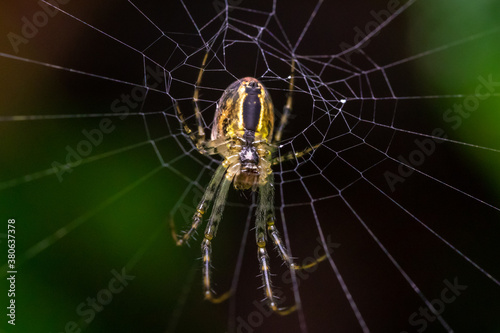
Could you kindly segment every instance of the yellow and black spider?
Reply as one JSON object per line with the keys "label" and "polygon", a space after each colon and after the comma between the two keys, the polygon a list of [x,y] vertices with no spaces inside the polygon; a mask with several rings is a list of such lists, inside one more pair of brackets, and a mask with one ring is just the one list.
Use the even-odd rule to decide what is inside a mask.
{"label": "yellow and black spider", "polygon": [[[185,121],[183,114],[176,103],[176,109],[185,131],[201,154],[219,154],[225,159],[217,169],[208,185],[193,217],[192,227],[181,236],[176,235],[173,218],[171,219],[172,235],[178,246],[186,243],[201,224],[203,216],[215,198],[214,203],[201,246],[203,257],[203,284],[205,299],[215,303],[222,302],[230,296],[231,290],[218,297],[212,292],[210,277],[211,245],[221,218],[231,182],[237,190],[258,190],[259,194],[256,212],[256,241],[258,248],[257,254],[260,265],[266,298],[270,308],[278,314],[287,315],[296,309],[296,305],[286,308],[279,307],[272,285],[266,243],[268,235],[274,243],[282,259],[289,265],[290,269],[302,269],[312,267],[327,256],[322,257],[307,266],[299,266],[294,263],[287,251],[275,225],[273,175],[271,166],[293,158],[299,157],[312,151],[320,145],[308,148],[303,151],[273,158],[272,153],[275,146],[272,141],[274,126],[274,113],[273,104],[269,93],[260,81],[249,76],[236,81],[225,90],[217,104],[210,140],[206,141],[198,104],[199,88],[208,57],[208,52],[204,58],[197,80],[193,97],[194,110],[198,126],[198,132],[192,131]],[[288,97],[278,129],[274,136],[274,142],[279,142],[292,108],[292,94],[294,87],[295,62],[292,61]]]}

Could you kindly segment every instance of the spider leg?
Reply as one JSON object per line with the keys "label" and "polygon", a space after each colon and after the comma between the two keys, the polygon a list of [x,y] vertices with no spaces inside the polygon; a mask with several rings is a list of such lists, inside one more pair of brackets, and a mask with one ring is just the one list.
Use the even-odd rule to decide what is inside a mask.
{"label": "spider leg", "polygon": [[[279,143],[282,137],[282,132],[287,123],[292,110],[293,102],[294,81],[295,73],[295,61],[296,60],[292,59],[290,79],[289,87],[287,97],[287,101],[284,107],[282,116],[274,138],[274,142]],[[320,146],[322,144],[317,144],[298,152],[291,152],[285,155],[274,158],[271,162],[273,166],[282,162],[301,157],[305,155],[310,153]]]}
{"label": "spider leg", "polygon": [[205,299],[210,301],[213,303],[220,303],[226,300],[231,294],[231,290],[228,291],[220,296],[216,296],[211,287],[210,272],[210,267],[212,247],[211,243],[213,238],[216,236],[218,225],[221,219],[228,192],[232,179],[224,178],[221,185],[218,190],[214,205],[209,221],[205,230],[204,238],[201,245],[203,260],[203,284]]}
{"label": "spider leg", "polygon": [[226,168],[221,164],[217,169],[208,185],[193,217],[191,228],[180,237],[176,234],[175,227],[175,223],[172,215],[170,221],[170,225],[172,233],[172,236],[178,246],[182,245],[187,242],[197,229],[201,223],[204,214],[208,208],[221,182],[223,176],[226,170]]}
{"label": "spider leg", "polygon": [[262,281],[264,286],[265,294],[269,307],[276,313],[280,315],[287,315],[295,311],[297,307],[296,305],[289,307],[279,307],[277,297],[276,297],[273,289],[270,268],[270,262],[266,247],[266,218],[268,213],[272,214],[273,210],[274,195],[272,181],[272,174],[270,174],[268,183],[259,187],[259,200],[256,215],[256,242],[258,247],[257,252],[257,256],[260,264],[260,268],[262,275]]}
{"label": "spider leg", "polygon": [[199,152],[202,154],[205,154],[204,141],[205,140],[204,136],[200,136],[194,133],[187,124],[183,115],[177,102],[175,102],[174,101],[177,114],[186,133],[190,138]]}
{"label": "spider leg", "polygon": [[198,103],[199,99],[199,89],[206,64],[208,57],[208,51],[204,57],[202,63],[195,86],[192,100],[195,113],[195,117],[197,122],[197,134],[188,126],[177,102],[174,102],[177,114],[181,122],[186,133],[194,143],[199,152],[203,154],[208,153],[205,149],[206,140],[205,139],[205,133],[204,128],[202,122],[202,118],[200,110]]}
{"label": "spider leg", "polygon": [[283,113],[280,120],[280,123],[277,130],[274,138],[275,142],[281,142],[282,132],[288,121],[289,116],[292,110],[293,97],[294,83],[295,61],[295,60],[292,59],[291,72],[290,77],[289,90],[287,96],[287,101],[283,109]]}
{"label": "spider leg", "polygon": [[267,223],[267,230],[269,235],[273,241],[279,254],[283,261],[284,261],[293,269],[297,270],[308,269],[315,266],[326,259],[327,255],[325,254],[315,259],[311,262],[305,265],[298,265],[294,263],[287,250],[275,225],[275,218],[273,214],[272,216],[268,216]]}
{"label": "spider leg", "polygon": [[208,58],[208,50],[203,59],[201,67],[199,72],[198,75],[193,96],[193,103],[195,111],[195,116],[197,121],[198,131],[198,135],[204,142],[205,140],[205,133],[204,129],[202,125],[202,121],[201,114],[198,103],[199,93],[199,89],[204,71],[206,66],[206,62]]}
{"label": "spider leg", "polygon": [[322,145],[321,143],[315,145],[311,147],[309,147],[301,151],[297,152],[290,152],[284,155],[276,157],[271,160],[272,165],[276,165],[282,163],[282,162],[294,159],[299,158],[314,151],[316,149]]}

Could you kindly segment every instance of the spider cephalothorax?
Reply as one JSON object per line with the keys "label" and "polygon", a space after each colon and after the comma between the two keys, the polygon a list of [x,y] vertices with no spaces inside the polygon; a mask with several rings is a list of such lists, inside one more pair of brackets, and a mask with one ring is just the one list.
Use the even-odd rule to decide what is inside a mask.
{"label": "spider cephalothorax", "polygon": [[[183,114],[176,103],[176,110],[185,130],[201,154],[220,154],[224,160],[216,170],[208,185],[193,217],[191,228],[180,237],[175,233],[173,218],[171,220],[172,234],[178,246],[188,241],[202,222],[203,217],[211,203],[215,200],[205,232],[201,247],[203,255],[203,281],[205,298],[215,303],[225,300],[230,295],[230,291],[217,298],[211,288],[210,269],[212,239],[215,237],[231,182],[236,190],[258,190],[258,202],[256,210],[256,232],[257,254],[260,265],[265,294],[269,307],[278,314],[287,314],[293,311],[296,307],[280,308],[273,290],[266,243],[269,236],[282,259],[289,265],[290,269],[298,269],[305,268],[294,264],[284,245],[275,224],[273,176],[271,166],[293,158],[297,158],[314,150],[318,145],[279,157],[272,157],[274,144],[280,141],[282,132],[291,110],[295,66],[293,60],[287,102],[284,107],[279,126],[273,138],[274,126],[274,110],[270,95],[262,83],[255,78],[246,77],[230,84],[218,101],[209,141],[205,141],[205,130],[202,124],[201,114],[198,104],[199,87],[208,56],[208,52],[204,58],[198,77],[193,97],[195,116],[198,124],[196,133],[186,124]],[[306,267],[313,266],[326,257],[324,256]]]}

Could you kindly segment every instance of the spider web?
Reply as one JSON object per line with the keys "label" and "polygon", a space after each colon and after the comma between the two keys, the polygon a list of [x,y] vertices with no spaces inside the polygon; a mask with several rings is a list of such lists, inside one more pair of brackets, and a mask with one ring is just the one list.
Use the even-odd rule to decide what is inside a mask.
{"label": "spider web", "polygon": [[[0,55],[2,69],[2,176],[0,184],[5,219],[16,218],[18,280],[16,328],[25,332],[65,331],[74,325],[88,332],[187,332],[203,330],[218,332],[448,332],[498,332],[498,220],[500,216],[498,110],[500,92],[498,62],[498,4],[490,2],[360,1],[355,3],[235,0],[231,1],[149,3],[142,1],[101,2],[72,0],[54,7],[55,1],[5,6],[5,34]],[[240,77],[255,76],[269,89],[279,119],[287,96],[292,58],[296,63],[293,111],[276,153],[280,157],[321,144],[314,152],[274,166],[277,224],[291,253],[301,263],[330,249],[330,257],[316,268],[291,274],[270,248],[274,284],[285,306],[297,302],[300,310],[287,317],[272,316],[264,304],[253,230],[256,195],[230,190],[227,207],[214,245],[212,277],[217,294],[232,288],[236,291],[230,300],[218,306],[202,301],[198,235],[189,248],[176,248],[170,236],[167,217],[174,216],[178,231],[190,226],[190,219],[213,172],[220,163],[220,156],[201,156],[183,130],[172,104],[177,102],[192,129],[197,125],[191,100],[204,55],[209,53],[200,88],[200,107],[204,129],[208,138],[217,100],[228,85]],[[112,271],[125,269],[134,278],[109,300],[99,293],[109,287]],[[89,297],[104,300],[97,309],[85,305]],[[12,31],[28,42],[12,42]],[[86,314],[76,310],[83,303]]]}

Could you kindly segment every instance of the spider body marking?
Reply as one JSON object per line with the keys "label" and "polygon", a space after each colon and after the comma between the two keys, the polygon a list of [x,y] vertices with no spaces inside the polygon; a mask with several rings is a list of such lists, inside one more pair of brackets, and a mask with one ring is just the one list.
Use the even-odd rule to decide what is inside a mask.
{"label": "spider body marking", "polygon": [[320,144],[315,145],[298,152],[291,152],[285,155],[272,158],[275,143],[281,140],[282,133],[292,109],[292,96],[294,84],[295,61],[292,62],[287,101],[284,107],[276,133],[274,133],[274,110],[270,95],[262,83],[255,78],[247,77],[233,82],[223,93],[218,102],[211,131],[210,141],[205,140],[205,131],[198,102],[199,88],[208,57],[208,51],[204,57],[195,87],[193,98],[194,113],[198,128],[194,132],[186,122],[178,104],[174,102],[177,114],[185,132],[201,154],[219,154],[225,159],[215,171],[193,216],[191,227],[179,237],[176,232],[173,214],[170,220],[172,235],[177,245],[183,245],[189,240],[202,223],[205,214],[213,203],[201,246],[203,265],[203,287],[205,298],[214,303],[219,303],[227,299],[232,294],[232,289],[218,297],[213,290],[210,273],[212,246],[223,211],[231,182],[236,190],[251,190],[258,193],[255,225],[257,253],[265,297],[269,307],[278,315],[288,315],[297,309],[298,304],[287,307],[280,307],[272,285],[269,256],[266,248],[268,237],[274,243],[276,251],[292,271],[312,267],[327,258],[328,253],[303,267],[295,264],[288,252],[275,224],[274,191],[272,165],[303,156],[318,148]]}

